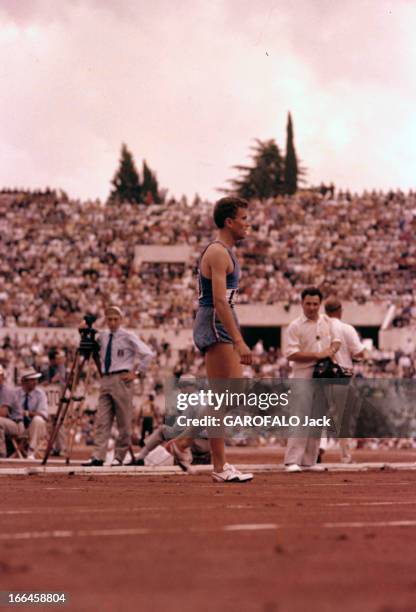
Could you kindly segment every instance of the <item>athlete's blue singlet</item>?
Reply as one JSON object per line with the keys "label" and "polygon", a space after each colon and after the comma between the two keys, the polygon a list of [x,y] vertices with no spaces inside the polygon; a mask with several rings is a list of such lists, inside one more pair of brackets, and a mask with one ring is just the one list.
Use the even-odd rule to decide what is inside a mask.
{"label": "athlete's blue singlet", "polygon": [[233,271],[226,275],[226,283],[227,301],[231,306],[238,292],[238,284],[240,273],[240,268],[238,260],[230,248],[220,241],[211,242],[203,251],[199,260],[198,280],[199,284],[199,306],[208,307],[214,307],[213,299],[212,284],[211,279],[204,277],[201,272],[200,265],[204,254],[211,244],[219,243],[226,249],[232,260],[234,266]]}

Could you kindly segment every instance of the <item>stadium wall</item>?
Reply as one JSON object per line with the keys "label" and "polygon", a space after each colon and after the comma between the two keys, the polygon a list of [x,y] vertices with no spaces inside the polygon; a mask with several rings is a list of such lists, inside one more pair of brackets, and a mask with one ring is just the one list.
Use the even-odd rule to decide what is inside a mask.
{"label": "stadium wall", "polygon": [[[4,327],[0,329],[0,340],[8,336],[12,339],[18,338],[20,344],[32,342],[36,336],[41,342],[52,345],[54,344],[75,346],[79,342],[80,338],[79,331],[75,328],[28,328],[20,327],[8,328]],[[175,349],[183,349],[189,347],[192,342],[192,329],[186,329],[177,332],[174,330],[166,330],[163,328],[151,328],[142,330],[132,329],[130,330],[136,333],[145,341],[151,336],[155,337],[159,340],[169,342]]]}
{"label": "stadium wall", "polygon": [[[294,319],[301,314],[301,306],[280,303],[272,305],[263,304],[237,305],[236,309],[242,327],[258,327],[281,328],[282,348],[285,348],[286,327]],[[32,341],[36,335],[40,341],[50,344],[65,344],[76,345],[79,340],[78,330],[74,328],[15,328],[0,328],[0,338],[7,336],[13,338],[17,337],[21,344]],[[389,308],[389,304],[371,302],[361,305],[350,302],[345,302],[343,319],[356,327],[372,327],[380,330]],[[173,330],[166,327],[134,330],[145,340],[152,336],[170,343],[173,348],[184,349],[192,345],[192,329]],[[379,348],[389,350],[411,345],[413,333],[410,328],[394,329],[379,331]]]}
{"label": "stadium wall", "polygon": [[[237,305],[236,308],[239,320],[242,326],[248,326],[281,327],[286,326],[302,313],[300,304],[289,306],[282,302],[277,304],[269,305],[263,304]],[[343,320],[357,327],[363,327],[368,326],[381,327],[389,307],[388,303],[370,302],[361,305],[354,302],[343,302]]]}

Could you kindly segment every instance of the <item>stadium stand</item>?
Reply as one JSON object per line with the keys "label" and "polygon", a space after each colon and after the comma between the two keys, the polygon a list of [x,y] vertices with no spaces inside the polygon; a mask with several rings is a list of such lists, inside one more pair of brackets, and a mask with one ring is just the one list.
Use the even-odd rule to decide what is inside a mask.
{"label": "stadium stand", "polygon": [[[4,191],[0,193],[0,230],[3,238],[0,247],[0,361],[14,378],[18,369],[30,365],[41,367],[51,347],[65,348],[70,362],[78,339],[77,329],[82,315],[88,312],[100,314],[108,301],[124,304],[127,326],[138,330],[147,341],[150,337],[160,356],[168,346],[172,354],[171,368],[180,370],[184,352],[192,357],[189,364],[197,370],[198,360],[191,349],[190,334],[196,298],[195,262],[202,247],[210,241],[213,232],[211,203],[199,201],[192,206],[184,199],[159,205],[103,204],[98,201],[70,201],[64,193],[47,190],[43,192]],[[253,233],[240,249],[243,269],[240,300],[240,317],[244,325],[251,326],[262,308],[262,325],[284,326],[297,314],[300,290],[311,283],[319,285],[325,294],[336,293],[345,303],[346,320],[356,325],[382,325],[392,308],[389,328],[380,333],[382,351],[374,349],[371,371],[396,375],[402,354],[411,361],[410,372],[415,370],[415,351],[406,334],[415,324],[416,308],[412,295],[416,288],[416,247],[413,237],[416,226],[416,194],[412,192],[366,193],[359,195],[330,191],[325,194],[310,191],[263,201],[251,201]]]}

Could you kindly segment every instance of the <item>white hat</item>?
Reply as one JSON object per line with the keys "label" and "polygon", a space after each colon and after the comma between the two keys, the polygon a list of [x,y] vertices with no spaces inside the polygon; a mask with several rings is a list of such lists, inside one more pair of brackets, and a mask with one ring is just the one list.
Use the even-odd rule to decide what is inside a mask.
{"label": "white hat", "polygon": [[21,380],[35,380],[41,378],[42,374],[38,372],[33,368],[27,368],[21,372]]}
{"label": "white hat", "polygon": [[118,306],[112,305],[111,305],[107,307],[106,306],[105,313],[106,316],[110,314],[111,313],[115,313],[119,315],[121,318],[123,315],[123,314],[121,310]]}

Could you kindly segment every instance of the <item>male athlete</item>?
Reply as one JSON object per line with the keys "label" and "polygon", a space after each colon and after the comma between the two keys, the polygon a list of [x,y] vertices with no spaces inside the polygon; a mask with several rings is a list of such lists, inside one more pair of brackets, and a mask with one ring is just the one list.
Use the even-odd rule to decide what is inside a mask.
{"label": "male athlete", "polygon": [[[201,256],[199,263],[199,305],[194,324],[194,341],[199,350],[204,354],[208,380],[223,379],[238,379],[242,377],[242,364],[249,365],[252,361],[251,351],[243,339],[234,309],[233,302],[238,290],[240,267],[232,248],[245,237],[249,227],[248,218],[248,204],[245,200],[234,197],[224,197],[216,203],[214,211],[214,221],[219,230],[217,239],[206,247]],[[214,470],[212,474],[213,480],[217,482],[244,482],[253,479],[252,473],[241,473],[233,466],[227,463],[225,457],[225,446],[223,438],[210,438],[210,444]],[[189,437],[183,437],[169,443],[166,448],[181,462],[181,456],[192,441]]]}

